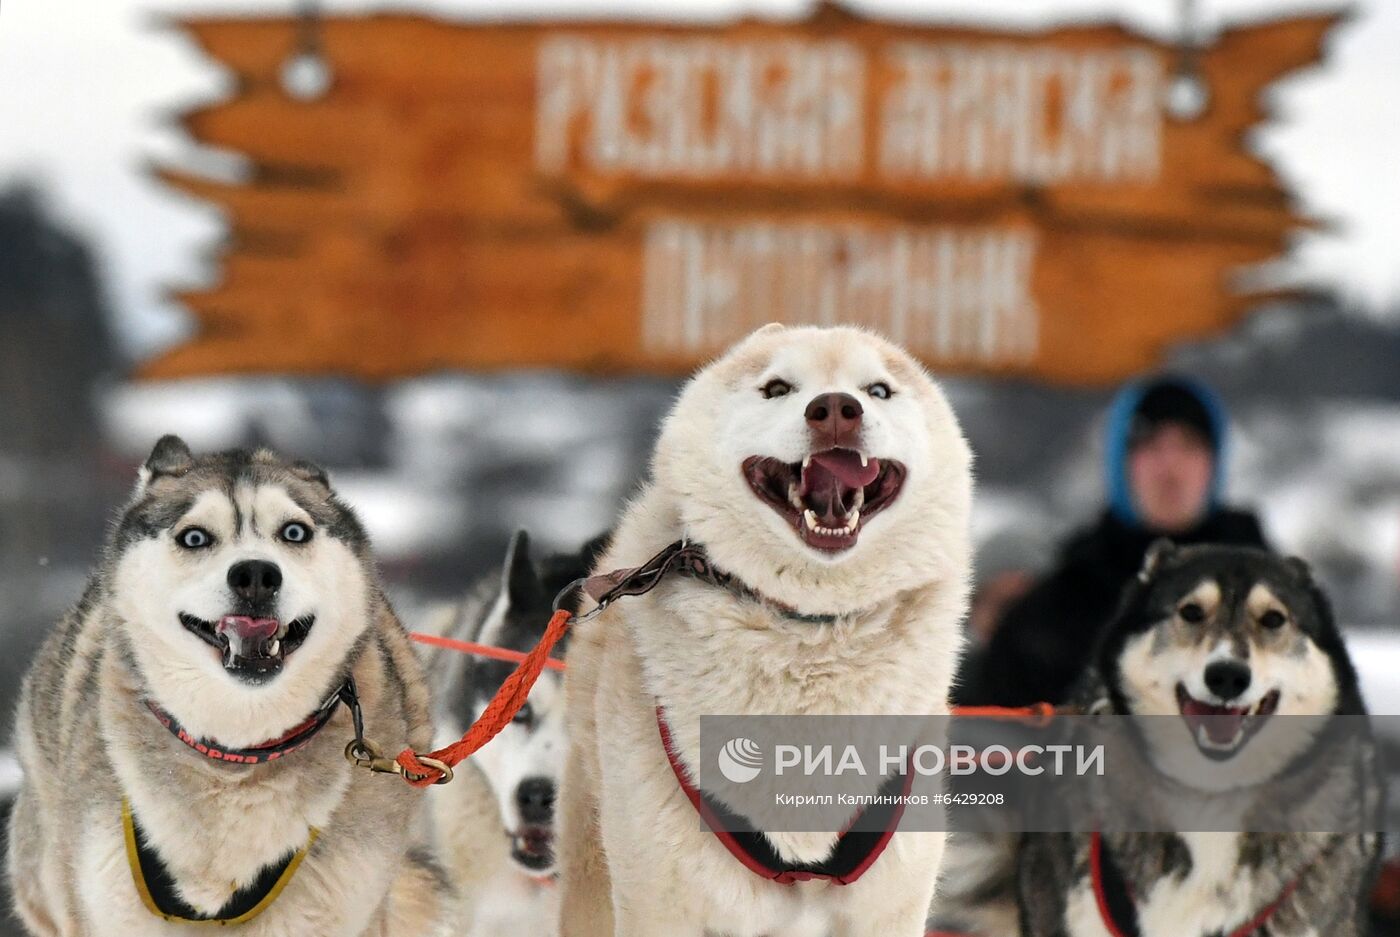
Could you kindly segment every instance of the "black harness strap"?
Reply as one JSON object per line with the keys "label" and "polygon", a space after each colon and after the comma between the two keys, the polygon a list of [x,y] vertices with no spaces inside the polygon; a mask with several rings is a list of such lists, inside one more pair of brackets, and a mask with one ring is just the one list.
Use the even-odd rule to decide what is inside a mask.
{"label": "black harness strap", "polygon": [[153,914],[170,922],[226,926],[241,924],[261,914],[277,897],[290,880],[318,836],[318,830],[312,828],[306,845],[262,869],[254,881],[232,893],[227,902],[214,914],[207,915],[195,909],[179,896],[174,878],[156,850],[147,841],[127,800],[122,803],[122,818],[127,857],[135,886],[144,906]]}
{"label": "black harness strap", "polygon": [[801,881],[822,880],[839,885],[849,884],[859,879],[873,864],[889,843],[901,820],[915,774],[907,763],[903,773],[889,776],[880,787],[875,802],[852,817],[846,831],[839,834],[832,852],[820,863],[790,863],[782,859],[764,834],[722,802],[696,786],[675,751],[662,707],[656,709],[659,733],[669,762],[680,786],[709,829],[741,864],[757,875],[787,886]]}
{"label": "black harness strap", "polygon": [[1095,833],[1091,842],[1091,872],[1101,915],[1116,937],[1141,937],[1135,900],[1123,874],[1114,860],[1101,834]]}
{"label": "black harness strap", "polygon": [[[1140,937],[1141,933],[1136,904],[1132,891],[1120,869],[1114,861],[1102,834],[1096,831],[1090,835],[1090,862],[1091,884],[1102,921],[1112,937]],[[1300,879],[1296,878],[1287,883],[1275,900],[1227,935],[1216,932],[1222,937],[1252,937],[1261,931],[1297,888]]]}

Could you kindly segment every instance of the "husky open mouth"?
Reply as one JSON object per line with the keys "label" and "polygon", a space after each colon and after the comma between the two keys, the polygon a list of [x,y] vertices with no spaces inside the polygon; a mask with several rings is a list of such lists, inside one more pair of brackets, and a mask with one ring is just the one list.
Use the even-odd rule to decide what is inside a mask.
{"label": "husky open mouth", "polygon": [[834,448],[812,453],[800,463],[788,463],[771,457],[751,456],[742,463],[742,470],[752,490],[767,504],[790,522],[802,540],[815,549],[835,553],[854,546],[864,523],[894,500],[901,490],[906,474],[905,466],[894,460],[873,458],[853,449]]}
{"label": "husky open mouth", "polygon": [[314,614],[301,616],[284,625],[278,619],[235,615],[225,615],[216,622],[210,622],[189,613],[181,612],[178,619],[186,629],[221,652],[224,669],[245,682],[262,683],[279,673],[286,659],[304,643],[315,622]]}
{"label": "husky open mouth", "polygon": [[516,862],[529,871],[537,873],[548,873],[554,865],[553,831],[550,825],[527,824],[511,835],[511,856]]}
{"label": "husky open mouth", "polygon": [[1248,707],[1229,707],[1198,700],[1189,693],[1183,684],[1178,684],[1176,693],[1180,714],[1199,750],[1209,758],[1223,760],[1231,757],[1239,751],[1277,709],[1280,696],[1279,690],[1272,690],[1257,703]]}

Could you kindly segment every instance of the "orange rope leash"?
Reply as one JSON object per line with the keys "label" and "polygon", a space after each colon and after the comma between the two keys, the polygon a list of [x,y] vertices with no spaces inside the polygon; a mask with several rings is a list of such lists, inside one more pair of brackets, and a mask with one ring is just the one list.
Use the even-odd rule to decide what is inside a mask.
{"label": "orange rope leash", "polygon": [[[459,741],[431,753],[427,758],[455,767],[498,735],[516,716],[544,668],[566,670],[565,662],[548,656],[567,630],[574,616],[566,609],[560,609],[553,614],[539,643],[528,653],[414,632],[410,634],[411,639],[423,644],[517,663],[516,669],[509,675],[479,718],[469,728]],[[1037,703],[1026,707],[966,706],[951,708],[954,716],[1015,719],[1046,726],[1057,714],[1055,707],[1048,703]],[[445,775],[441,769],[424,761],[422,756],[407,747],[395,759],[408,783],[416,787],[427,787],[439,782]]]}
{"label": "orange rope leash", "polygon": [[[431,758],[453,768],[499,734],[514,718],[525,702],[531,689],[546,665],[550,652],[564,634],[573,616],[567,609],[560,609],[553,614],[539,643],[528,653],[504,682],[483,713],[468,729],[459,741],[431,753]],[[440,768],[423,762],[411,748],[406,748],[394,759],[403,770],[406,782],[416,787],[428,787],[446,776]]]}
{"label": "orange rope leash", "polygon": [[951,706],[951,714],[960,717],[975,717],[1012,719],[1042,726],[1047,725],[1060,713],[1054,705],[1046,702],[1040,702],[1022,707],[980,706]]}

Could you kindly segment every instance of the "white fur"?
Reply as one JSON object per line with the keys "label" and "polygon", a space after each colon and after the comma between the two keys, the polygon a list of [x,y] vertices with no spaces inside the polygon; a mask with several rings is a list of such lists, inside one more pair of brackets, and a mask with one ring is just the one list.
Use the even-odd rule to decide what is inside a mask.
{"label": "white fur", "polygon": [[[561,921],[564,934],[675,935],[922,934],[943,850],[943,833],[899,832],[874,867],[852,886],[814,882],[788,887],[762,880],[739,864],[700,823],[677,783],[659,740],[653,707],[664,705],[680,760],[695,774],[701,714],[934,714],[946,712],[968,588],[971,457],[947,402],[923,370],[896,347],[859,330],[769,327],[737,346],[690,382],[665,423],[654,458],[651,482],[625,514],[600,569],[635,565],[681,535],[704,545],[715,564],[766,595],[808,613],[849,613],[830,626],[791,621],[715,587],[678,579],[640,597],[623,599],[575,635],[565,687],[569,698],[570,754],[563,793],[564,896]],[[854,547],[833,556],[805,546],[791,526],[750,491],[739,467],[752,454],[799,462],[808,452],[803,409],[812,396],[833,391],[856,395],[865,406],[864,452],[904,462],[909,474],[897,500],[865,524]],[[835,841],[835,833],[770,835],[779,854],[798,861],[824,858]],[[775,376],[797,387],[788,397],[765,400],[758,390]],[[896,390],[891,400],[869,398],[863,388],[885,380]]]}
{"label": "white fur", "polygon": [[[252,746],[280,735],[321,705],[346,652],[369,623],[368,594],[362,564],[341,541],[314,533],[309,543],[294,545],[281,542],[276,534],[287,521],[296,520],[312,528],[311,520],[281,486],[237,487],[233,504],[222,491],[203,491],[178,525],[154,538],[141,540],[122,553],[115,568],[111,590],[113,611],[129,631],[136,660],[156,699],[195,736],[215,739],[232,748]],[[222,666],[220,652],[184,628],[177,616],[184,611],[211,622],[230,612],[234,602],[227,583],[227,569],[239,560],[272,560],[283,572],[276,616],[285,624],[302,615],[315,614],[315,624],[303,645],[287,658],[282,673],[264,685],[250,685],[229,674]],[[203,527],[216,537],[212,547],[189,551],[176,544],[175,536],[190,525]],[[242,515],[241,529],[235,527],[235,502]]]}

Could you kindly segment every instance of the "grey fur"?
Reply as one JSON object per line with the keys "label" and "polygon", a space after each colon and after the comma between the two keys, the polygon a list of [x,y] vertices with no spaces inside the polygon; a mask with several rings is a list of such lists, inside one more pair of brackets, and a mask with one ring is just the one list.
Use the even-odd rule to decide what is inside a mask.
{"label": "grey fur", "polygon": [[[1280,895],[1286,895],[1264,932],[1270,937],[1359,937],[1366,932],[1365,902],[1379,855],[1379,834],[1267,833],[1222,834],[1114,833],[1109,830],[1134,830],[1133,817],[1152,815],[1151,792],[1163,792],[1189,804],[1190,789],[1165,779],[1145,760],[1129,766],[1119,758],[1101,785],[1086,781],[1071,791],[1103,813],[1104,845],[1138,902],[1165,882],[1184,883],[1199,867],[1203,876],[1233,850],[1234,859],[1217,881],[1221,915],[1233,915],[1239,927]],[[1197,627],[1199,644],[1232,647],[1234,655],[1295,655],[1319,648],[1330,662],[1336,714],[1365,717],[1355,674],[1327,602],[1302,561],[1243,548],[1205,547],[1179,549],[1163,542],[1153,547],[1137,580],[1127,588],[1120,613],[1101,643],[1094,666],[1081,683],[1076,702],[1095,712],[1137,713],[1121,682],[1124,650],[1133,638],[1148,634],[1153,658],[1187,641],[1174,618],[1176,606],[1204,580],[1215,584],[1221,596],[1218,612]],[[1067,937],[1102,933],[1090,886],[1090,836],[1086,833],[1035,833],[1008,840],[1007,861],[964,883],[941,912],[948,920],[988,920],[1000,914],[1011,923],[984,933],[989,937]],[[1374,748],[1367,734],[1358,747],[1325,734],[1286,773],[1270,782],[1270,799],[1305,809],[1355,811],[1357,829],[1377,830],[1382,797]],[[1245,600],[1255,585],[1261,583],[1286,604],[1290,617],[1287,626],[1263,633],[1244,611]],[[1144,928],[1142,937],[1219,937],[1220,930],[1197,931],[1176,920],[1167,930]],[[1244,889],[1249,907],[1234,907],[1224,895],[1230,888]],[[1007,908],[1005,886],[1015,882],[1016,908]]]}
{"label": "grey fur", "polygon": [[[304,836],[316,803],[328,814],[307,857],[280,897],[262,914],[237,929],[248,936],[439,933],[447,889],[437,865],[417,846],[422,795],[397,778],[354,771],[341,753],[352,734],[349,713],[342,707],[308,747],[284,759],[253,767],[225,765],[205,759],[171,736],[141,705],[152,689],[133,649],[140,631],[115,613],[114,574],[124,553],[139,541],[165,536],[203,491],[231,492],[238,486],[279,486],[314,520],[319,535],[342,541],[360,565],[367,588],[359,637],[341,649],[335,673],[355,675],[370,736],[384,743],[425,749],[431,742],[429,691],[402,627],[382,594],[361,525],[330,488],[324,474],[262,450],[226,452],[195,458],[176,436],[158,442],[81,600],[46,642],[24,681],[17,719],[17,746],[25,774],[9,831],[8,868],[17,914],[36,936],[191,933],[188,925],[166,923],[142,908],[120,847],[120,804],[140,792],[155,807],[142,816],[143,827],[191,850],[181,861],[205,861],[216,875],[224,862],[266,864],[276,860],[266,844],[281,835]],[[183,898],[199,907],[195,897],[177,874]],[[209,686],[209,705],[218,705],[219,686]],[[289,727],[307,713],[286,713]],[[328,695],[338,679],[314,691]]]}

